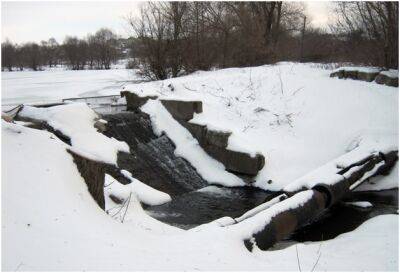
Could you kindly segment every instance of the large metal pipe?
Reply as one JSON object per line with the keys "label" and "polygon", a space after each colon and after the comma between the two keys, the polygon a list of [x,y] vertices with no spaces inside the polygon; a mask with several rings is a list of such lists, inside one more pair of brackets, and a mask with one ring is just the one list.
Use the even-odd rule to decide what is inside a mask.
{"label": "large metal pipe", "polygon": [[[244,240],[245,246],[251,251],[256,244],[262,250],[266,250],[271,247],[276,243],[292,234],[296,230],[311,223],[320,217],[323,212],[328,208],[339,201],[369,178],[379,174],[385,175],[388,174],[398,159],[398,151],[392,151],[386,154],[380,153],[374,154],[358,162],[352,164],[338,172],[343,178],[331,184],[317,184],[312,189],[312,194],[306,201],[293,205],[290,201],[302,192],[293,195],[281,203],[280,206],[287,204],[287,209],[283,208],[279,208],[279,212],[274,215],[270,220],[266,222],[264,227],[255,229],[254,233],[250,235],[248,239]],[[273,206],[266,210],[274,210]]]}
{"label": "large metal pipe", "polygon": [[288,209],[276,214],[264,228],[254,234],[248,239],[244,241],[246,248],[251,251],[255,243],[261,250],[266,250],[271,247],[277,242],[285,238],[299,228],[308,224],[322,214],[326,207],[327,197],[325,193],[317,190],[312,190],[312,197],[297,207]]}

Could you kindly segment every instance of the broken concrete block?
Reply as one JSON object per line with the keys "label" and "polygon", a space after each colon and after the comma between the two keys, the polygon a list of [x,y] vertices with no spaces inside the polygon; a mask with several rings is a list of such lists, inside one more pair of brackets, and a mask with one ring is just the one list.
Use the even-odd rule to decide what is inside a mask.
{"label": "broken concrete block", "polygon": [[243,152],[239,152],[226,149],[228,145],[228,140],[232,132],[211,130],[206,127],[206,126],[183,121],[179,121],[198,141],[200,145],[209,155],[222,163],[227,170],[241,174],[254,176],[265,166],[265,158],[260,153],[253,157],[249,154]]}
{"label": "broken concrete block", "polygon": [[101,132],[101,133],[106,131],[107,127],[106,128],[107,122],[107,121],[100,119],[98,120],[94,123],[94,127],[100,132]]}
{"label": "broken concrete block", "polygon": [[258,154],[254,157],[246,153],[229,150],[213,145],[207,145],[203,146],[204,150],[211,156],[217,160],[224,164],[225,168],[230,171],[242,174],[250,175],[252,176],[257,175],[258,171],[262,169],[265,164],[265,159],[263,155]]}
{"label": "broken concrete block", "polygon": [[207,129],[208,128],[204,125],[201,125],[184,121],[179,121],[181,125],[185,127],[193,136],[193,137],[197,139],[200,144],[204,144],[205,142],[205,137]]}
{"label": "broken concrete block", "polygon": [[141,97],[134,93],[127,91],[122,91],[121,93],[121,97],[125,97],[126,98],[127,106],[127,110],[130,111],[136,111],[148,101],[148,99],[156,99],[159,97],[155,96],[149,96]]}
{"label": "broken concrete block", "polygon": [[208,145],[214,145],[222,148],[226,148],[228,145],[228,140],[229,136],[233,133],[224,131],[219,131],[211,130],[207,129],[205,135],[205,140]]}
{"label": "broken concrete block", "polygon": [[182,120],[187,121],[193,118],[194,113],[201,113],[202,111],[202,102],[200,101],[190,101],[168,100],[161,100],[161,102],[164,106],[171,114],[175,119],[178,119]]}

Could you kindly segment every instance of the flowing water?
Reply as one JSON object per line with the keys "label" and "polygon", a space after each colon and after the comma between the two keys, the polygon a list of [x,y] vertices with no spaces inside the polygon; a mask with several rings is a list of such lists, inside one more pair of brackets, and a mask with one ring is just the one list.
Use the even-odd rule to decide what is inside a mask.
{"label": "flowing water", "polygon": [[[129,171],[137,178],[143,182],[159,190],[166,192],[171,195],[172,201],[162,205],[145,207],[148,214],[161,221],[185,229],[189,229],[225,216],[237,217],[273,197],[273,193],[250,187],[244,187],[228,188],[209,184],[199,176],[193,167],[184,159],[174,155],[175,145],[164,135],[159,137],[154,135],[149,117],[145,114],[140,112],[135,113],[123,111],[119,113],[103,111],[103,118],[108,121],[108,128],[105,134],[128,143],[131,153],[120,153],[118,157],[118,166]],[[362,208],[343,202],[332,207],[318,220],[293,234],[288,241],[315,241],[331,239],[342,233],[352,231],[369,218],[382,214],[398,213],[398,189],[378,192],[356,192],[349,196],[347,201],[369,201],[374,206],[367,208]]]}

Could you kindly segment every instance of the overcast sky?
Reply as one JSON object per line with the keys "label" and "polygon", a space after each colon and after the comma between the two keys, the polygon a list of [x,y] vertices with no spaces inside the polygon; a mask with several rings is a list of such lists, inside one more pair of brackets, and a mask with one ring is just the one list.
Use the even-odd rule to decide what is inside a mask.
{"label": "overcast sky", "polygon": [[[61,43],[66,35],[72,35],[80,37],[84,37],[87,33],[93,33],[102,27],[107,27],[113,30],[118,34],[124,37],[128,36],[129,29],[124,19],[129,13],[138,14],[139,8],[142,2],[136,1],[114,1],[106,2],[92,1],[66,2],[62,1],[52,2],[42,2],[37,1],[29,2],[20,1],[16,2],[9,2],[1,1],[2,25],[2,42],[7,38],[14,42],[20,43],[30,41],[39,42],[53,37]],[[327,25],[329,21],[329,2],[306,2],[307,12],[313,25],[323,27]]]}

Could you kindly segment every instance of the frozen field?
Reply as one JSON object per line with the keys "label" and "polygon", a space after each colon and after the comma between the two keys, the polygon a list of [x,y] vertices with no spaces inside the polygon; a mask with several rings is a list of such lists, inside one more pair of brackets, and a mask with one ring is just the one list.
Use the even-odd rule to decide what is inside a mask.
{"label": "frozen field", "polygon": [[73,97],[91,96],[95,96],[105,90],[117,93],[121,90],[122,86],[131,81],[138,80],[133,70],[122,69],[100,70],[83,70],[77,71],[57,69],[42,71],[2,72],[2,87],[1,96],[2,104],[13,104],[39,102],[57,100]]}

